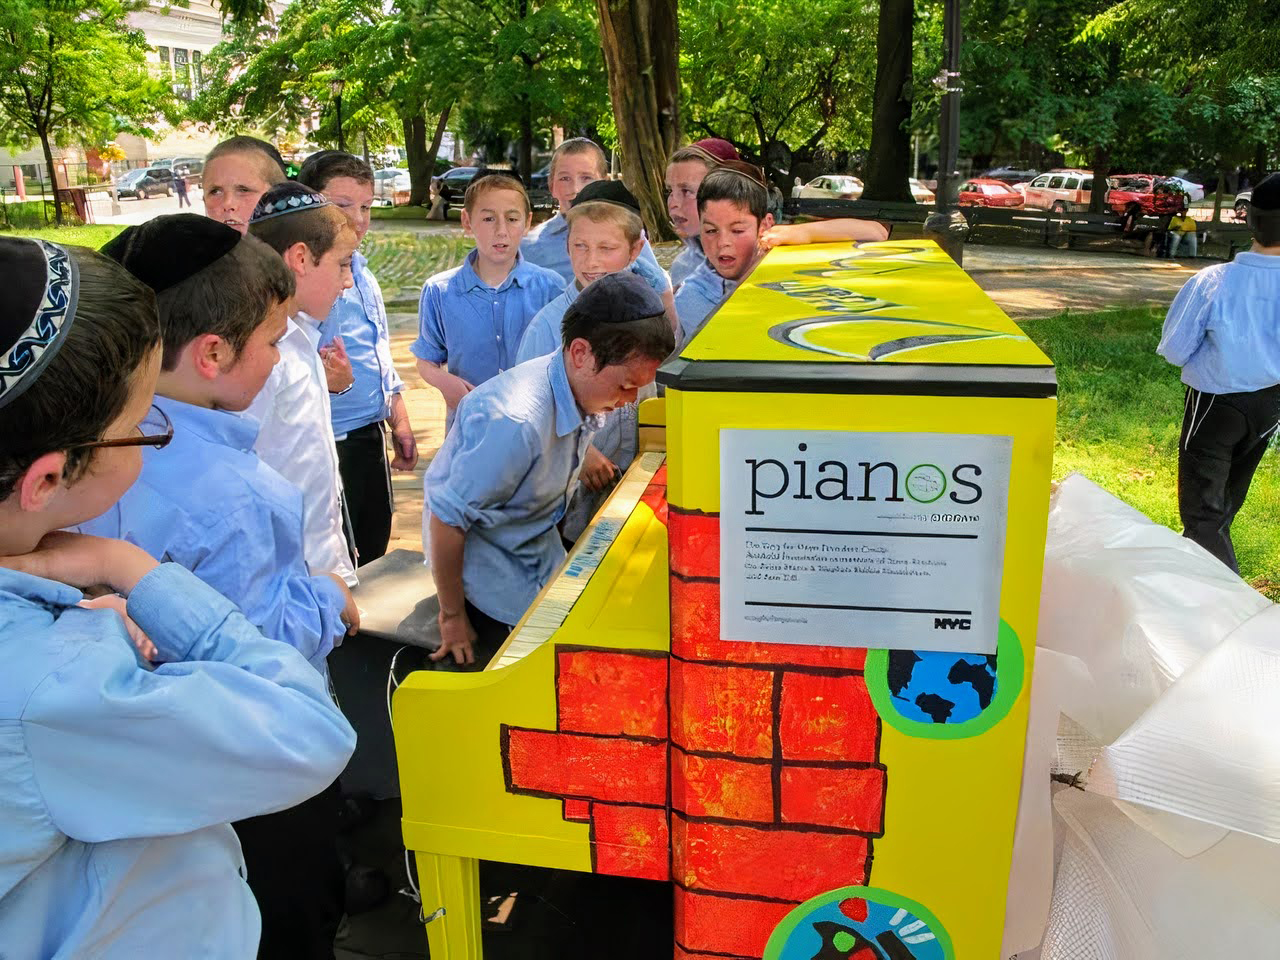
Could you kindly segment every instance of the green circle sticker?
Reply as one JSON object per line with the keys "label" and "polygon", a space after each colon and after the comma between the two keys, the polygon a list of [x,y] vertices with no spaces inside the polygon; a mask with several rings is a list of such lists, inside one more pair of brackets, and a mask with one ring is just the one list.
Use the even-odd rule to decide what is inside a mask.
{"label": "green circle sticker", "polygon": [[908,496],[920,503],[931,503],[942,497],[947,487],[946,475],[938,466],[931,464],[918,464],[907,473],[904,484]]}
{"label": "green circle sticker", "polygon": [[910,736],[933,739],[961,739],[985,733],[1008,714],[1021,691],[1025,677],[1023,652],[1017,633],[1004,620],[1000,620],[996,654],[959,654],[952,652],[897,650],[869,650],[864,667],[868,691],[880,717],[894,728]]}

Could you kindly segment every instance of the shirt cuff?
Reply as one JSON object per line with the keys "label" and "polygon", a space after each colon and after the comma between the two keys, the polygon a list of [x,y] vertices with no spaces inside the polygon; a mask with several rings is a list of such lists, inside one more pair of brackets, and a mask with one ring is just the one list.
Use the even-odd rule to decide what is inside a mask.
{"label": "shirt cuff", "polygon": [[430,363],[442,364],[447,360],[447,352],[436,347],[420,337],[410,345],[409,351],[415,357]]}
{"label": "shirt cuff", "polygon": [[192,656],[198,641],[207,636],[229,615],[238,609],[234,604],[177,563],[163,563],[143,577],[130,593],[127,602],[127,613],[148,636],[166,660],[179,661],[200,658]]}

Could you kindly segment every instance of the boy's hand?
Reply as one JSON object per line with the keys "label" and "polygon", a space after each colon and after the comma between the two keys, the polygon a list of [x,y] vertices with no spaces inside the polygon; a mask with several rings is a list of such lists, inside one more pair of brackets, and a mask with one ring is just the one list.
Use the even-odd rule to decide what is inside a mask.
{"label": "boy's hand", "polygon": [[127,633],[139,654],[146,660],[155,662],[159,659],[159,653],[144,631],[127,615],[127,600],[116,594],[108,594],[92,599],[82,600],[78,606],[90,609],[113,609],[121,618]]}
{"label": "boy's hand", "polygon": [[581,482],[588,491],[597,492],[607,489],[617,475],[618,469],[614,463],[600,452],[594,445],[590,444],[587,449],[580,475]]}
{"label": "boy's hand", "polygon": [[442,609],[438,616],[441,638],[441,644],[438,650],[428,656],[431,661],[436,662],[451,654],[457,664],[463,665],[475,663],[474,646],[477,635],[467,616],[464,608],[453,614],[448,614]]}
{"label": "boy's hand", "polygon": [[1,566],[82,589],[105,584],[113,591],[126,597],[143,577],[158,566],[158,562],[138,546],[122,541],[62,531],[55,531],[46,535],[32,552],[19,556],[0,557]]}
{"label": "boy's hand", "polygon": [[776,225],[768,229],[760,236],[759,245],[761,249],[766,251],[780,245],[801,245],[813,242],[806,224],[787,224],[785,225]]}
{"label": "boy's hand", "polygon": [[474,388],[471,383],[453,374],[447,374],[442,378],[439,388],[444,397],[448,409],[455,409],[462,398]]}
{"label": "boy's hand", "polygon": [[411,427],[407,422],[401,422],[392,427],[392,438],[395,455],[391,464],[392,469],[400,471],[412,471],[416,465],[418,458],[416,440]]}
{"label": "boy's hand", "polygon": [[351,364],[341,337],[337,335],[330,345],[320,348],[319,352],[325,372],[328,391],[334,394],[341,393],[353,384],[354,378]]}
{"label": "boy's hand", "polygon": [[337,584],[344,597],[344,607],[341,617],[342,623],[347,627],[346,635],[354,635],[358,631],[360,623],[360,616],[359,609],[349,587],[341,577],[333,573],[326,574]]}

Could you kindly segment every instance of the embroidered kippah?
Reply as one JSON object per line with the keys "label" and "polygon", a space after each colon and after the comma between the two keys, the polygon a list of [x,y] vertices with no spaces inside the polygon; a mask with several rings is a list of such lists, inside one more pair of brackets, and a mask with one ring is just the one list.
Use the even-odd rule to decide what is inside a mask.
{"label": "embroidered kippah", "polygon": [[0,274],[7,278],[0,296],[0,409],[20,395],[35,382],[60,349],[75,318],[78,294],[78,268],[63,247],[42,240],[21,238],[0,238]]}
{"label": "embroidered kippah", "polygon": [[289,214],[332,205],[321,193],[294,181],[290,181],[271,186],[262,196],[258,202],[249,221],[251,225],[265,220]]}
{"label": "embroidered kippah", "polygon": [[192,277],[230,252],[241,240],[240,233],[227,225],[203,216],[192,214],[175,214],[155,218],[143,224],[129,227],[102,247],[100,252],[119,263],[133,275],[159,293]]}

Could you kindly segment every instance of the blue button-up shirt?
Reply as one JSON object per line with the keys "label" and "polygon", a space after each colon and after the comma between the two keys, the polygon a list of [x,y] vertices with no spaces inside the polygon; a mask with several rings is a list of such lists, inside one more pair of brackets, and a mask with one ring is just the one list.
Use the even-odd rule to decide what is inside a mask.
{"label": "blue button-up shirt", "polygon": [[579,293],[576,280],[570,280],[561,293],[538,312],[528,326],[521,340],[516,358],[518,364],[559,350],[563,346],[562,329],[563,318],[569,306],[577,297]]}
{"label": "blue button-up shirt", "polygon": [[467,394],[459,404],[456,422],[424,475],[426,509],[448,525],[466,531],[462,581],[466,598],[483,612],[505,624],[516,624],[566,555],[557,526],[577,483],[583,455],[598,418],[584,418],[570,388],[562,351],[514,367]]}
{"label": "blue button-up shirt", "polygon": [[[419,310],[419,335],[410,348],[412,355],[427,362],[447,365],[450,372],[476,387],[514,365],[522,334],[536,313],[563,290],[563,282],[555,273],[531,263],[519,254],[513,269],[497,289],[484,284],[474,269],[477,253],[472,251],[461,266],[430,277],[423,286]],[[450,411],[446,424],[451,424],[456,412]]]}
{"label": "blue button-up shirt", "polygon": [[1256,391],[1280,383],[1280,256],[1243,252],[1230,263],[1213,265],[1198,272],[1180,289],[1168,312],[1157,352],[1171,363],[1182,367],[1182,381],[1194,389],[1214,394]]}
{"label": "blue button-up shirt", "polygon": [[[326,655],[346,632],[341,620],[345,597],[329,576],[308,576],[303,553],[303,506],[301,493],[252,453],[259,426],[254,418],[202,408],[157,395],[155,402],[173,421],[174,438],[164,449],[144,449],[141,476],[119,503],[97,519],[81,525],[82,532],[132,541],[156,559],[175,561],[234,602],[267,637],[288,643],[324,672]],[[149,419],[144,428],[155,433],[160,425]]]}
{"label": "blue button-up shirt", "polygon": [[[575,279],[568,250],[568,222],[562,213],[558,213],[528,234],[521,242],[521,253],[528,260],[555,272],[566,282],[571,282]],[[642,277],[660,294],[672,289],[672,280],[658,262],[646,236],[639,254],[628,268]]]}
{"label": "blue button-up shirt", "polygon": [[672,262],[669,273],[672,284],[678,288],[705,258],[701,243],[700,234],[693,237],[682,238],[682,246],[680,251]]}
{"label": "blue button-up shirt", "polygon": [[717,273],[704,256],[702,261],[686,278],[675,295],[675,305],[680,327],[678,348],[689,341],[710,315],[736,289],[737,283],[726,280]]}
{"label": "blue button-up shirt", "polygon": [[228,822],[289,808],[320,791],[342,771],[355,745],[355,734],[328,696],[322,679],[296,652],[259,634],[229,601],[177,565],[164,564],[141,579],[128,598],[128,615],[146,632],[166,662],[153,669],[141,664],[116,612],[80,608],[81,592],[59,583],[0,568],[0,724],[0,954],[11,960],[50,958],[117,960],[157,957],[243,960],[256,954],[260,928],[258,909],[245,880],[241,848]]}
{"label": "blue button-up shirt", "polygon": [[392,397],[403,390],[403,383],[395,369],[392,359],[387,316],[380,286],[368,267],[368,260],[357,252],[352,259],[353,286],[339,298],[321,328],[321,346],[327,346],[340,334],[351,363],[354,381],[350,389],[331,397],[331,414],[334,433],[340,437],[356,429],[389,417]]}

